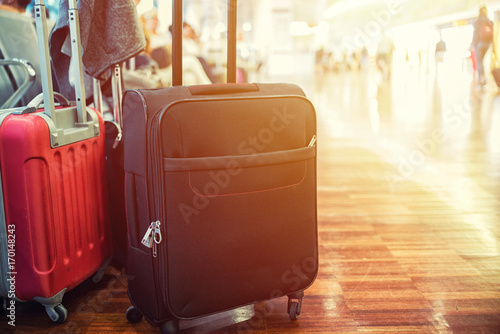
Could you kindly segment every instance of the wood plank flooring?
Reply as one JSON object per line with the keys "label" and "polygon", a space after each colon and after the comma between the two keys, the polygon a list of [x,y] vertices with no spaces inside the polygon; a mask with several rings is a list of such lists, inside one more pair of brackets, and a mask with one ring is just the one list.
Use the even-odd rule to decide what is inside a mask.
{"label": "wood plank flooring", "polygon": [[[452,93],[453,87],[437,87],[402,85],[395,76],[392,85],[377,82],[375,74],[346,73],[322,76],[311,82],[305,81],[305,89],[318,111],[318,197],[320,264],[318,279],[307,292],[298,321],[290,321],[286,312],[286,298],[279,299],[192,321],[181,322],[182,333],[500,333],[500,98],[491,91],[477,92],[472,88],[467,96],[454,96],[445,101],[439,97]],[[60,325],[53,324],[37,303],[17,304],[16,333],[144,333],[157,331],[144,321],[138,324],[128,324],[124,312],[129,307],[124,270],[116,264],[110,267],[101,283],[85,282],[65,296],[64,303],[69,311],[68,321]],[[425,107],[415,114],[415,108],[403,101],[423,93]],[[0,322],[0,333],[11,331],[4,316]]]}

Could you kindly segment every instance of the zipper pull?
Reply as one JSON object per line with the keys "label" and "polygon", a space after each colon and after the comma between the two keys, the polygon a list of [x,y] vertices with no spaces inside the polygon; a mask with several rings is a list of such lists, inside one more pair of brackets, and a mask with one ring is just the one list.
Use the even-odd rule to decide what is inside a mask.
{"label": "zipper pull", "polygon": [[159,221],[157,221],[153,224],[155,224],[155,227],[153,235],[153,242],[154,240],[153,249],[153,257],[156,258],[157,256],[157,245],[159,245],[161,243],[162,239],[162,237],[160,229],[161,222]]}
{"label": "zipper pull", "polygon": [[145,246],[149,248],[152,248],[153,239],[154,235],[152,234],[155,226],[155,222],[151,223],[142,240],[141,243]]}
{"label": "zipper pull", "polygon": [[316,135],[314,135],[311,140],[308,146],[309,147],[313,147],[315,144],[317,139]]}
{"label": "zipper pull", "polygon": [[116,148],[120,142],[122,138],[122,134],[121,129],[120,131],[117,135],[117,137],[116,137],[112,148],[115,149],[116,149]]}

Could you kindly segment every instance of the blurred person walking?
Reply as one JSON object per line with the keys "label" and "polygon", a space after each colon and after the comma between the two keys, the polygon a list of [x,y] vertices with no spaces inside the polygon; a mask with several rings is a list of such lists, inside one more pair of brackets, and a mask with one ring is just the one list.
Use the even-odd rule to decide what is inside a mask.
{"label": "blurred person walking", "polygon": [[384,79],[386,80],[390,79],[391,75],[392,61],[393,53],[395,48],[392,39],[385,35],[385,32],[383,32],[380,40],[377,47],[376,63],[378,67],[381,72]]}
{"label": "blurred person walking", "polygon": [[471,44],[471,48],[474,52],[476,56],[477,63],[478,83],[482,86],[486,84],[486,81],[484,73],[484,64],[483,60],[493,41],[493,22],[488,18],[486,6],[482,6],[479,10],[479,15],[473,26],[474,28],[473,40]]}
{"label": "blurred person walking", "polygon": [[443,62],[445,53],[446,53],[447,49],[447,48],[446,44],[442,38],[443,37],[440,37],[440,41],[436,44],[435,55],[436,63],[438,63]]}

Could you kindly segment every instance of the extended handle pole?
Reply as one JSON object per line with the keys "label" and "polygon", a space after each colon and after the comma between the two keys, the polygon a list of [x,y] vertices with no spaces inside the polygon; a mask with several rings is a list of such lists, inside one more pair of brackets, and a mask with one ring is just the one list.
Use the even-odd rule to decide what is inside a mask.
{"label": "extended handle pole", "polygon": [[51,69],[51,64],[49,52],[49,47],[47,23],[46,10],[43,0],[35,0],[35,16],[37,35],[39,56],[40,60],[40,71],[44,102],[44,113],[49,116],[57,127],[55,112],[55,108]]}
{"label": "extended handle pole", "polygon": [[[172,15],[172,65],[173,69],[172,74],[172,82],[173,86],[177,86],[182,85],[182,0],[173,0]],[[237,0],[228,0],[228,30],[227,34],[228,38],[227,77],[227,83],[236,83],[236,54],[237,32]]]}
{"label": "extended handle pole", "polygon": [[112,70],[113,71],[111,81],[112,79],[112,85],[113,107],[113,113],[115,122],[121,127],[123,127],[122,104],[122,87],[121,68],[119,64],[115,64]]}
{"label": "extended handle pole", "polygon": [[103,102],[102,95],[101,84],[99,79],[93,78],[93,91],[94,103],[95,109],[103,115]]}
{"label": "extended handle pole", "polygon": [[236,54],[237,32],[237,0],[228,0],[228,17],[227,40],[227,83],[236,83],[236,75],[237,71],[236,62]]}
{"label": "extended handle pole", "polygon": [[72,53],[72,60],[76,65],[76,74],[75,93],[78,118],[78,123],[86,123],[87,121],[86,102],[84,80],[80,34],[80,29],[79,18],[76,0],[69,0],[69,11],[68,9],[69,18],[70,33]]}
{"label": "extended handle pole", "polygon": [[173,0],[172,2],[173,6],[172,11],[172,86],[178,86],[182,85],[182,19],[182,0]]}

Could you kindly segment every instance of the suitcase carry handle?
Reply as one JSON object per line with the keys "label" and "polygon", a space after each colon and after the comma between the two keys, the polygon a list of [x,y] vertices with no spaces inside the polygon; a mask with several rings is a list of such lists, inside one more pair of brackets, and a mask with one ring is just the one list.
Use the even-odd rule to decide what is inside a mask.
{"label": "suitcase carry handle", "polygon": [[[27,105],[29,107],[33,107],[39,110],[42,104],[45,106],[47,104],[44,99],[44,94],[42,93],[33,98]],[[56,92],[53,92],[53,96],[56,101],[62,106],[69,106],[71,105],[70,101],[61,94]]]}
{"label": "suitcase carry handle", "polygon": [[198,85],[187,87],[192,95],[210,95],[233,94],[246,93],[255,92],[259,91],[258,85],[249,83],[247,84],[241,84],[231,83],[229,84],[222,84],[202,85]]}
{"label": "suitcase carry handle", "polygon": [[[182,0],[173,0],[172,3],[172,80],[172,86],[178,86],[182,85],[182,13]],[[237,0],[227,0],[228,6],[228,18],[227,41],[227,83],[236,83],[236,75],[237,71],[236,64],[237,18]]]}

